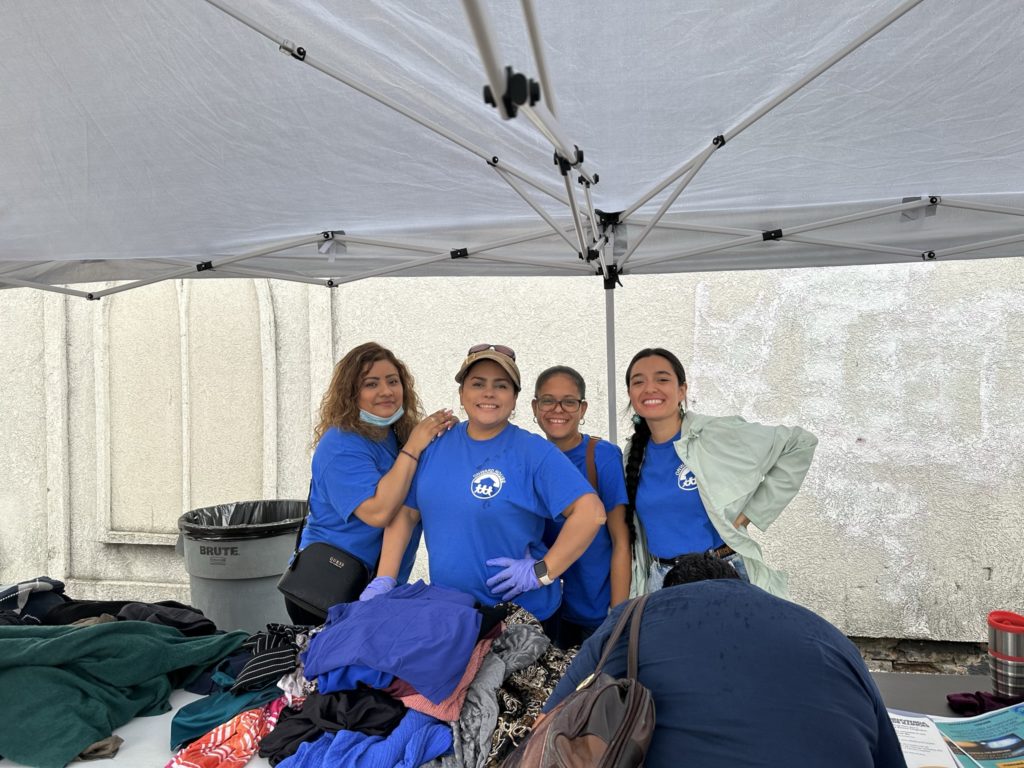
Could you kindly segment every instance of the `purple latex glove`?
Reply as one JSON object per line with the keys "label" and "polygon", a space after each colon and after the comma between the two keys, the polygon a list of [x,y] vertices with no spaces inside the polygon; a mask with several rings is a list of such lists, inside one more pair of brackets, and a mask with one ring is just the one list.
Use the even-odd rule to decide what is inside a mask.
{"label": "purple latex glove", "polygon": [[526,592],[541,587],[533,569],[538,559],[531,556],[527,548],[526,555],[523,559],[504,558],[496,558],[486,561],[486,565],[503,568],[499,573],[487,580],[486,584],[493,594],[498,595],[503,602],[509,602]]}
{"label": "purple latex glove", "polygon": [[359,597],[359,601],[367,601],[392,590],[397,586],[397,582],[395,578],[388,576],[380,576],[373,579],[362,592]]}

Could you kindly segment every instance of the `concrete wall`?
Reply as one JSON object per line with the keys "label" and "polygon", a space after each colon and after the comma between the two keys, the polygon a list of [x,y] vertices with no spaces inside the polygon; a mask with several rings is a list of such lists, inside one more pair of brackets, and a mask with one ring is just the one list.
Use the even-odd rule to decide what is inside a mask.
{"label": "concrete wall", "polygon": [[[65,581],[76,598],[188,599],[188,578],[174,547],[177,517],[188,509],[242,499],[304,497],[308,481],[309,441],[318,403],[334,362],[350,346],[372,338],[390,346],[412,367],[426,408],[459,407],[453,376],[468,345],[486,340],[514,346],[527,381],[551,363],[574,364],[589,381],[587,430],[608,436],[603,290],[595,278],[416,280],[391,277],[330,290],[280,282],[201,280],[157,285],[91,302],[17,289],[0,293],[0,425],[0,584],[47,574]],[[1024,609],[1024,540],[1021,379],[1024,360],[1024,263],[1016,259],[975,262],[627,278],[616,294],[618,334],[615,393],[624,416],[624,368],[637,348],[656,345],[674,349],[687,366],[692,409],[714,414],[738,413],[751,420],[804,425],[821,438],[814,465],[799,496],[762,540],[770,562],[790,571],[792,596],[853,635],[963,641],[984,640],[984,616],[992,608]],[[534,427],[524,396],[516,423]]]}

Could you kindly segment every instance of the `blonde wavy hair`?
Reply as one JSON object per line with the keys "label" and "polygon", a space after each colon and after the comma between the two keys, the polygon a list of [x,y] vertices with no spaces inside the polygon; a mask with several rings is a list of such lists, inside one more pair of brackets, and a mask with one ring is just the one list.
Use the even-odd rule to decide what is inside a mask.
{"label": "blonde wavy hair", "polygon": [[423,417],[421,401],[415,391],[414,379],[405,365],[389,350],[375,342],[367,342],[351,349],[335,366],[330,384],[322,399],[320,409],[320,421],[314,430],[314,447],[331,427],[359,434],[376,441],[384,439],[387,430],[363,422],[359,416],[358,397],[363,378],[375,362],[383,360],[391,362],[397,369],[403,388],[404,416],[392,426],[400,444],[404,444],[412,430]]}

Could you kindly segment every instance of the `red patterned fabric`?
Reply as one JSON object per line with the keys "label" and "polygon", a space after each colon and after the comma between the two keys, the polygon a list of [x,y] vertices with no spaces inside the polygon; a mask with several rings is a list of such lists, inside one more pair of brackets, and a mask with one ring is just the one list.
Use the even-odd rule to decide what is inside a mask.
{"label": "red patterned fabric", "polygon": [[258,749],[260,740],[274,728],[283,709],[288,703],[286,697],[282,696],[261,707],[244,711],[181,750],[166,764],[165,768],[233,768],[244,765]]}

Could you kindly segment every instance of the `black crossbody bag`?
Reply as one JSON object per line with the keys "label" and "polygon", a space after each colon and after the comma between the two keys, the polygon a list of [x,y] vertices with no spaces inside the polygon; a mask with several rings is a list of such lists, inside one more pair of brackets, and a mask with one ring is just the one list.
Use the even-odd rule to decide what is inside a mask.
{"label": "black crossbody bag", "polygon": [[309,509],[308,503],[307,510],[298,529],[294,551],[291,561],[278,582],[277,589],[289,600],[305,610],[322,618],[326,618],[328,609],[335,604],[355,601],[370,581],[371,576],[370,569],[358,558],[345,550],[323,542],[315,542],[300,551],[301,539]]}

